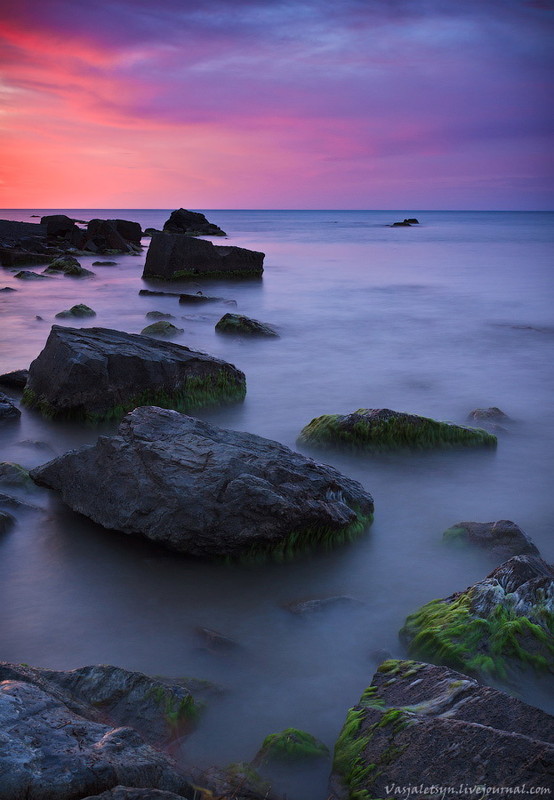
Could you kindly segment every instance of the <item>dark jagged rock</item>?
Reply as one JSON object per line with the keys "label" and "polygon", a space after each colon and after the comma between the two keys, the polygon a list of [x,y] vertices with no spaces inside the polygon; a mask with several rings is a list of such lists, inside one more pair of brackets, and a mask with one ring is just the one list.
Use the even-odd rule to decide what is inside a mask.
{"label": "dark jagged rock", "polygon": [[211,242],[186,236],[179,236],[164,233],[153,235],[146,259],[143,275],[143,279],[177,280],[181,278],[201,277],[253,277],[262,275],[264,254],[243,248],[228,246],[216,246]]}
{"label": "dark jagged rock", "polygon": [[315,446],[333,446],[370,451],[377,451],[403,448],[422,449],[426,448],[467,447],[481,446],[495,447],[497,442],[496,437],[482,429],[456,425],[416,415],[385,409],[362,409],[347,415],[323,415],[312,420],[300,433],[299,442]]}
{"label": "dark jagged rock", "polygon": [[268,324],[242,315],[231,313],[226,313],[218,322],[215,327],[218,332],[228,334],[278,338],[279,334]]}
{"label": "dark jagged rock", "polygon": [[85,304],[78,304],[73,306],[69,309],[63,311],[56,314],[56,318],[83,318],[92,317],[96,316],[96,312]]}
{"label": "dark jagged rock", "polygon": [[538,550],[531,540],[514,522],[507,520],[501,520],[494,522],[481,523],[477,522],[459,522],[444,532],[443,537],[446,542],[460,544],[469,544],[489,550],[503,559],[507,559],[517,555],[540,555]]}
{"label": "dark jagged rock", "polygon": [[269,556],[280,558],[318,546],[344,542],[360,534],[370,522],[373,510],[372,498],[359,483],[343,476],[332,467],[319,464],[276,442],[251,434],[223,429],[173,411],[152,407],[141,407],[128,414],[113,437],[101,436],[96,444],[70,452],[32,471],[31,476],[36,482],[59,491],[65,503],[107,528],[144,536],[170,548],[196,555],[252,558]]}
{"label": "dark jagged rock", "polygon": [[107,221],[113,224],[117,231],[126,242],[130,242],[135,245],[140,246],[141,244],[142,230],[139,223],[131,221],[119,219],[115,219]]}
{"label": "dark jagged rock", "polygon": [[406,220],[405,220],[400,222],[400,221],[392,223],[393,224],[389,227],[411,227],[411,223]]}
{"label": "dark jagged rock", "polygon": [[[208,221],[204,214],[197,212],[192,212],[181,208],[172,212],[169,219],[164,224],[163,231],[168,233],[183,234],[190,236],[226,236],[226,233],[216,225]],[[151,232],[155,232],[155,229],[147,229]]]}
{"label": "dark jagged rock", "polygon": [[179,328],[166,320],[160,320],[147,326],[141,331],[141,335],[150,336],[159,336],[168,338],[183,333],[184,329]]}
{"label": "dark jagged rock", "polygon": [[0,423],[15,421],[19,420],[21,413],[8,396],[1,392],[0,393]]}
{"label": "dark jagged rock", "polygon": [[23,389],[28,379],[29,374],[28,370],[22,369],[24,370],[18,370],[0,375],[0,385],[11,387],[19,389]]}
{"label": "dark jagged rock", "polygon": [[117,418],[138,405],[150,402],[166,407],[188,409],[243,400],[246,390],[244,374],[229,363],[183,346],[146,337],[103,328],[86,328],[78,329],[54,325],[43,350],[30,366],[28,382],[23,395],[24,405],[36,408],[47,417],[97,420],[105,418]]}
{"label": "dark jagged rock", "polygon": [[[113,667],[91,667],[66,673],[35,669],[18,665],[0,664],[0,722],[3,746],[0,750],[0,782],[3,800],[43,800],[48,797],[58,800],[70,800],[96,794],[120,786],[162,789],[192,800],[195,790],[169,757],[147,742],[167,730],[166,718],[176,705],[180,708],[179,687],[173,688],[138,673],[132,673]],[[138,728],[142,729],[145,739],[139,734]],[[183,693],[188,703],[190,695]]]}
{"label": "dark jagged rock", "polygon": [[46,230],[46,235],[49,237],[60,237],[65,238],[79,230],[74,220],[62,214],[58,215],[49,215],[41,218],[41,225],[45,226]]}
{"label": "dark jagged rock", "polygon": [[440,796],[440,787],[479,786],[512,789],[525,785],[526,789],[549,786],[554,766],[554,718],[543,712],[492,688],[480,686],[476,681],[447,668],[409,661],[388,661],[381,665],[357,705],[349,711],[335,748],[330,800],[349,798],[397,797],[404,796],[400,787],[413,787],[412,797],[423,798]]}
{"label": "dark jagged rock", "polygon": [[498,679],[509,681],[516,672],[523,669],[554,673],[554,612],[554,570],[537,556],[522,555],[513,557],[498,567],[483,580],[445,599],[433,600],[408,617],[400,635],[410,654],[434,663],[447,665],[483,679]]}
{"label": "dark jagged rock", "polygon": [[[111,220],[93,219],[87,224],[86,240],[82,248],[94,252],[115,251],[124,253],[129,252],[134,252],[136,247],[140,244],[140,236],[138,244],[134,246],[131,241],[127,241],[121,233],[123,220]],[[126,223],[123,229],[127,229],[126,225],[141,227],[136,223]],[[132,228],[136,232],[136,228]]]}

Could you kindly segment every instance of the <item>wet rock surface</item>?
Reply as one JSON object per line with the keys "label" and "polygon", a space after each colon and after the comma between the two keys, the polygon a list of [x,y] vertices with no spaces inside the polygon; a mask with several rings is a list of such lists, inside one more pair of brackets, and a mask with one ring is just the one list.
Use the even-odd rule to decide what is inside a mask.
{"label": "wet rock surface", "polygon": [[186,347],[141,336],[103,328],[71,328],[54,325],[43,350],[30,366],[28,382],[23,397],[25,405],[38,408],[45,416],[96,419],[121,416],[126,410],[148,401],[171,407],[189,408],[239,400],[245,395],[245,379],[243,373],[224,361],[193,351]]}
{"label": "wet rock surface", "polygon": [[19,389],[23,389],[28,379],[29,371],[24,369],[22,370],[18,370],[0,375],[0,385]]}
{"label": "wet rock surface", "polygon": [[507,520],[501,520],[494,522],[459,522],[445,531],[443,535],[444,541],[450,544],[466,544],[475,546],[489,551],[503,560],[518,555],[540,555],[538,550],[529,537],[514,522]]}
{"label": "wet rock surface", "polygon": [[163,233],[153,235],[146,259],[143,275],[143,279],[177,280],[181,278],[198,277],[255,277],[262,275],[264,254],[244,248],[217,246],[211,242],[186,236],[179,236]]}
{"label": "wet rock surface", "polygon": [[0,424],[10,422],[18,421],[21,415],[20,411],[6,394],[0,392]]}
{"label": "wet rock surface", "polygon": [[[465,675],[444,667],[409,661],[388,661],[380,666],[357,706],[350,710],[335,749],[330,800],[343,800],[354,797],[382,797],[401,796],[392,787],[457,787],[462,786],[543,787],[550,787],[554,766],[554,717],[491,688],[482,686]],[[416,789],[416,797],[432,797],[436,792]]]}
{"label": "wet rock surface", "polygon": [[142,407],[128,414],[120,425],[117,435],[100,437],[97,443],[66,454],[31,472],[34,481],[59,491],[65,503],[107,528],[145,536],[168,547],[195,555],[245,557],[284,556],[313,547],[345,541],[362,532],[370,521],[373,509],[372,498],[359,483],[345,477],[332,467],[319,464],[276,442],[251,434],[226,430],[175,412],[153,407]]}
{"label": "wet rock surface", "polygon": [[276,330],[266,323],[241,315],[232,313],[226,313],[218,322],[215,327],[216,331],[227,334],[242,335],[262,337],[277,338],[279,335]]}

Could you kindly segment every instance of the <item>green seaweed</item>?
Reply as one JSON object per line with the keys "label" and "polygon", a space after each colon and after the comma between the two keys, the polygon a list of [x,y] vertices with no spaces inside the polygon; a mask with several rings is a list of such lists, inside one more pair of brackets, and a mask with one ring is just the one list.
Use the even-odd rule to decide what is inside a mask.
{"label": "green seaweed", "polygon": [[508,659],[515,659],[541,672],[552,667],[552,660],[534,650],[539,646],[554,657],[554,645],[552,637],[553,614],[538,604],[533,616],[537,621],[516,613],[513,608],[501,603],[497,604],[489,616],[485,617],[475,614],[472,609],[472,590],[461,594],[451,602],[435,599],[408,617],[399,635],[408,640],[409,652],[424,660],[446,665],[469,674],[491,676],[507,679],[509,671]]}
{"label": "green seaweed", "polygon": [[495,436],[482,429],[453,425],[428,418],[411,415],[406,420],[400,416],[392,416],[386,419],[364,419],[363,415],[370,409],[359,409],[353,413],[361,418],[349,425],[344,425],[345,415],[320,415],[303,428],[298,438],[298,443],[319,446],[337,445],[352,450],[362,450],[376,452],[407,448],[411,449],[444,448],[462,446],[496,446],[497,440]]}
{"label": "green seaweed", "polygon": [[460,546],[463,546],[467,544],[467,533],[466,529],[458,526],[454,526],[444,531],[443,536],[443,541],[449,544]]}
{"label": "green seaweed", "polygon": [[161,709],[172,738],[180,736],[197,722],[201,709],[200,705],[196,703],[192,695],[188,694],[182,697],[177,696],[174,692],[161,686],[151,688],[146,695],[153,699]]}
{"label": "green seaweed", "polygon": [[290,762],[325,758],[329,756],[329,751],[326,745],[307,732],[292,727],[281,732],[269,735],[264,739],[260,752],[256,758],[257,763],[262,763],[270,760],[275,761]]}
{"label": "green seaweed", "polygon": [[86,411],[81,406],[68,409],[60,409],[50,404],[45,397],[37,395],[33,390],[26,388],[23,393],[22,404],[29,408],[37,409],[46,419],[60,419],[84,421],[92,425],[105,421],[120,419],[124,414],[140,406],[153,405],[185,412],[202,407],[219,404],[229,404],[242,401],[247,393],[244,381],[232,380],[221,370],[217,375],[209,375],[202,377],[190,377],[181,382],[174,390],[160,389],[147,390],[105,410],[96,412]]}

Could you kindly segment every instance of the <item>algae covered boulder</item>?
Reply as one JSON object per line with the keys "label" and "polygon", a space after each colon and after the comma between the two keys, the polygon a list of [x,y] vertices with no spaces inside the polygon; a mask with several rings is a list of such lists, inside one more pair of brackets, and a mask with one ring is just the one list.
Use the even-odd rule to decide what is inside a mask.
{"label": "algae covered boulder", "polygon": [[146,279],[176,280],[193,277],[208,277],[212,278],[229,277],[259,277],[263,272],[264,253],[233,246],[217,246],[206,240],[198,240],[191,237],[163,233],[153,235],[149,247],[142,277]]}
{"label": "algae covered boulder", "polygon": [[29,377],[23,396],[23,404],[37,409],[47,417],[96,420],[121,417],[126,411],[148,402],[166,407],[188,409],[243,400],[246,391],[244,374],[227,362],[173,343],[155,340],[148,337],[102,328],[71,328],[54,325],[43,350],[30,366]]}
{"label": "algae covered boulder", "polygon": [[169,338],[180,334],[184,332],[184,329],[177,327],[170,322],[162,319],[150,324],[143,329],[142,328],[141,334],[147,336],[157,336]]}
{"label": "algae covered boulder", "polygon": [[96,444],[72,451],[30,472],[35,482],[57,490],[67,505],[107,528],[145,537],[176,550],[196,555],[252,558],[272,556],[279,559],[318,545],[329,545],[347,541],[365,531],[373,512],[372,498],[359,483],[346,477],[330,466],[318,464],[281,444],[252,434],[223,429],[174,411],[153,407],[141,407],[126,415],[115,436],[100,436]]}
{"label": "algae covered boulder", "polygon": [[95,273],[82,267],[77,259],[70,255],[63,255],[53,260],[43,272],[46,275],[63,273],[68,276],[77,277],[91,277],[95,275]]}
{"label": "algae covered boulder", "polygon": [[473,679],[447,668],[409,661],[388,661],[381,665],[356,706],[350,709],[335,748],[329,800],[360,800],[406,796],[401,788],[412,787],[411,797],[428,798],[441,796],[440,787],[484,787],[477,797],[489,797],[485,787],[503,787],[507,795],[524,786],[533,795],[533,788],[548,787],[554,767],[554,718],[547,714],[497,690],[481,686]]}
{"label": "algae covered boulder", "polygon": [[96,316],[96,312],[91,308],[85,304],[81,303],[73,306],[69,309],[60,312],[56,314],[56,318],[83,318],[92,317]]}
{"label": "algae covered boulder", "polygon": [[260,750],[254,759],[254,764],[262,764],[268,762],[280,762],[287,763],[325,758],[329,757],[329,750],[325,744],[309,733],[295,728],[289,728],[280,732],[268,735],[263,742]]}
{"label": "algae covered boulder", "polygon": [[330,446],[369,451],[383,451],[404,448],[416,449],[462,447],[495,447],[497,442],[495,436],[483,430],[440,421],[416,415],[385,409],[366,409],[362,408],[350,414],[344,415],[323,415],[314,419],[302,429],[298,441],[302,444],[321,447]]}
{"label": "algae covered boulder", "polygon": [[447,544],[464,546],[469,545],[485,549],[503,559],[509,558],[516,555],[539,555],[539,551],[528,536],[514,522],[507,520],[499,520],[495,522],[480,523],[476,522],[459,522],[445,531],[442,538]]}
{"label": "algae covered boulder", "polygon": [[554,672],[554,570],[538,557],[521,555],[513,557],[498,567],[484,579],[465,590],[444,599],[433,600],[408,617],[399,635],[412,656],[440,664],[444,664],[484,679],[510,680],[515,673],[524,669],[540,672]]}
{"label": "algae covered boulder", "polygon": [[226,313],[218,322],[214,328],[220,333],[261,337],[277,337],[280,335],[270,325],[242,315],[231,313]]}

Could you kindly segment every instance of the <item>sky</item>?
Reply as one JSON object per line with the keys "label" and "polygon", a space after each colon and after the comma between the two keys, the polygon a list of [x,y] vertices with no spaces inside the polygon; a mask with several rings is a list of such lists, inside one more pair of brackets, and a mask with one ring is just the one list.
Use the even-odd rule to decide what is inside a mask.
{"label": "sky", "polygon": [[464,209],[533,210],[554,209],[553,150],[554,2],[547,0],[189,0],[5,0],[0,19],[0,208],[111,208]]}

